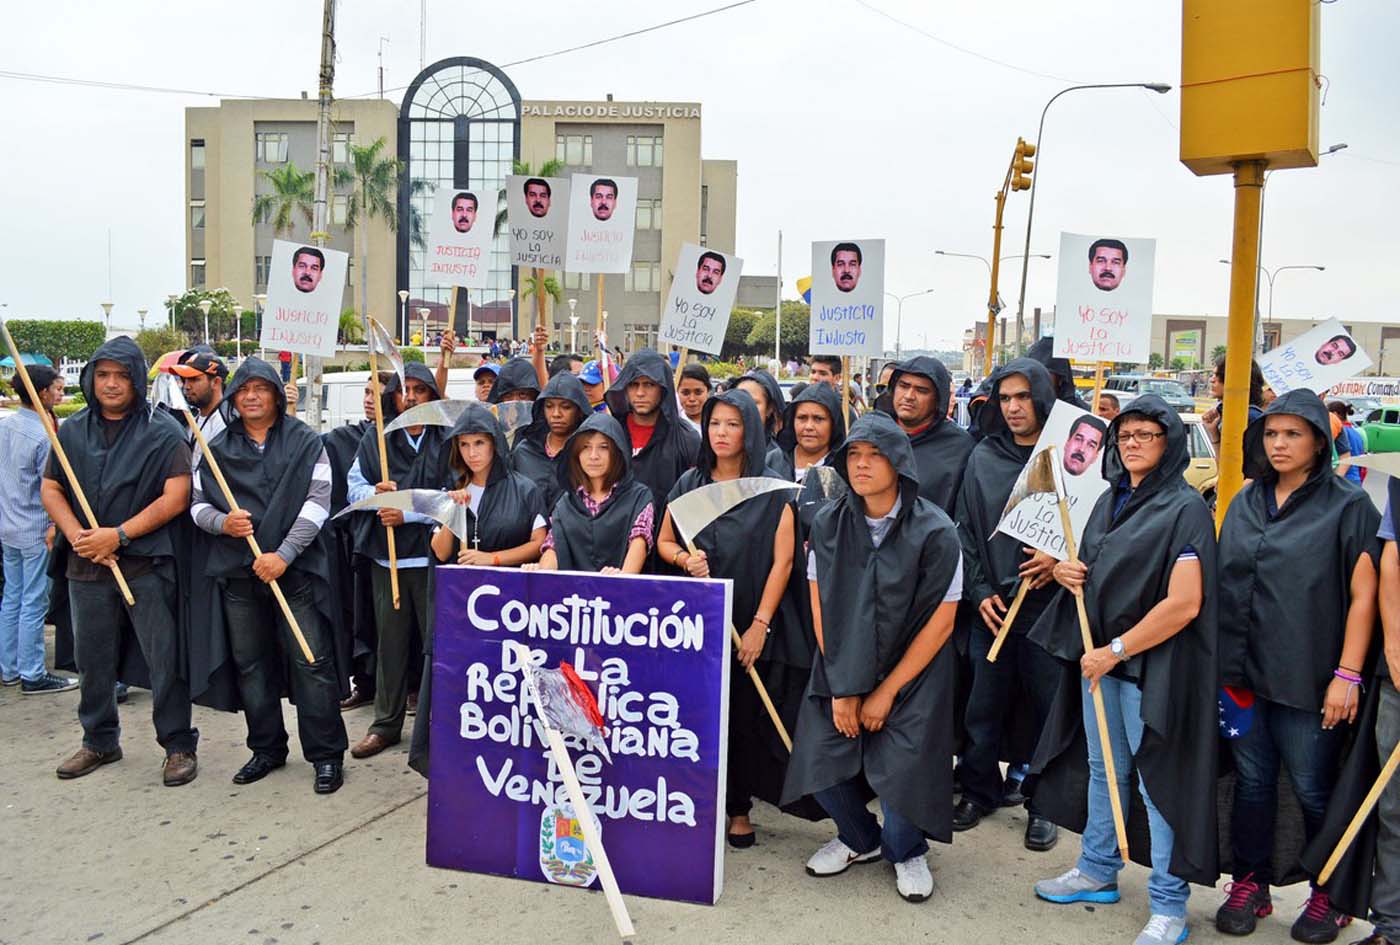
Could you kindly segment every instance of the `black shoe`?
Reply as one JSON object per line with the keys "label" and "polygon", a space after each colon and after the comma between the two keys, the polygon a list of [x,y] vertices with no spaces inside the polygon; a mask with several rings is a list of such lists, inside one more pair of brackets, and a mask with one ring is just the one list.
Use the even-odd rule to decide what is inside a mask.
{"label": "black shoe", "polygon": [[1351,923],[1352,917],[1331,905],[1328,892],[1313,888],[1303,912],[1294,923],[1291,929],[1291,937],[1296,941],[1307,943],[1329,943],[1335,941],[1339,934],[1340,930]]}
{"label": "black shoe", "polygon": [[964,797],[956,806],[953,813],[952,824],[954,831],[961,832],[975,828],[983,817],[988,815],[992,812],[984,808],[968,798]]}
{"label": "black shoe", "polygon": [[254,753],[250,759],[232,778],[233,783],[243,785],[254,783],[264,778],[274,770],[285,766],[285,759],[276,759],[260,753]]}
{"label": "black shoe", "polygon": [[1011,777],[1007,777],[1004,783],[1002,797],[1000,803],[1000,807],[1018,807],[1023,805],[1026,799],[1021,790],[1023,780]]}
{"label": "black shoe", "polygon": [[336,792],[343,784],[343,763],[339,761],[319,762],[313,765],[315,774],[314,781],[314,791],[318,794],[330,794]]}
{"label": "black shoe", "polygon": [[30,695],[54,693],[72,690],[78,688],[79,682],[76,678],[60,676],[47,672],[34,681],[22,680],[21,685],[21,695]]}
{"label": "black shoe", "polygon": [[129,698],[129,687],[125,682],[117,681],[114,688],[115,699],[118,704],[125,704]]}
{"label": "black shoe", "polygon": [[1048,819],[1035,815],[1030,815],[1025,833],[1024,844],[1026,849],[1037,852],[1043,852],[1051,850],[1058,843],[1058,827]]}
{"label": "black shoe", "polygon": [[753,847],[756,842],[756,832],[751,832],[747,834],[726,833],[727,841],[731,847],[738,849],[747,849]]}

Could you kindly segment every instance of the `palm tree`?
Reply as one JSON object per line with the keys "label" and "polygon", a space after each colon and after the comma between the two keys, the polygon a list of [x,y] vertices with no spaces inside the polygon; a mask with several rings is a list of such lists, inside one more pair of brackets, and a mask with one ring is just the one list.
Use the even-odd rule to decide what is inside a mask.
{"label": "palm tree", "polygon": [[302,171],[292,162],[288,162],[285,167],[271,170],[260,170],[257,175],[270,184],[273,191],[254,195],[252,217],[254,224],[272,222],[275,235],[291,234],[295,226],[295,218],[298,214],[303,217],[309,229],[313,223],[315,171]]}
{"label": "palm tree", "polygon": [[[546,277],[542,268],[533,268],[530,275],[524,281],[520,292],[522,299],[534,294],[536,300],[537,324],[546,324],[546,296],[552,298],[557,306],[563,302],[562,289],[555,278]],[[551,159],[541,164],[537,170],[532,168],[529,162],[514,160],[512,170],[514,175],[520,176],[555,177],[566,167],[559,159]],[[495,233],[498,237],[507,224],[507,194],[503,188],[498,194],[498,210],[495,220]],[[541,285],[544,291],[536,291]]]}
{"label": "palm tree", "polygon": [[[337,183],[341,182],[339,175],[344,172],[344,181],[353,185],[347,202],[346,227],[356,227],[362,216],[367,219],[377,217],[383,220],[391,232],[396,232],[399,223],[397,211],[397,191],[405,163],[396,157],[381,156],[387,140],[382,136],[367,146],[349,145],[350,166],[348,170],[338,171]],[[361,248],[359,252],[362,315],[368,315],[367,282],[368,258],[367,223],[356,236]],[[411,238],[416,245],[425,245],[420,218],[410,199],[408,224]],[[427,181],[415,180],[410,183],[410,195],[418,195],[428,188]],[[397,325],[397,315],[389,324]]]}

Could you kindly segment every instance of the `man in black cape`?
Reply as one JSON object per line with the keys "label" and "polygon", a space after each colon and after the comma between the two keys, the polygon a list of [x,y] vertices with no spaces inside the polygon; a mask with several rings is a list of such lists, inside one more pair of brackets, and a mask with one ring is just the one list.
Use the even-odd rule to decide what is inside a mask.
{"label": "man in black cape", "polygon": [[[656,510],[664,509],[670,492],[681,475],[695,464],[700,449],[700,434],[681,417],[672,383],[672,371],[668,361],[653,349],[643,349],[630,357],[605,396],[607,407],[627,432],[632,456],[634,477],[652,489]],[[662,517],[657,514],[657,528]]]}
{"label": "man in black cape", "polygon": [[592,410],[581,383],[574,374],[566,371],[552,376],[532,406],[532,422],[518,433],[512,451],[513,468],[535,483],[544,500],[546,511],[551,510],[562,492],[555,461],[568,440]]}
{"label": "man in black cape", "polygon": [[541,387],[536,367],[531,361],[523,357],[514,357],[501,366],[489,398],[489,403],[494,404],[518,400],[533,401],[539,396]]}
{"label": "man in black cape", "polygon": [[[431,614],[429,537],[432,520],[416,513],[383,508],[376,513],[356,513],[356,553],[370,560],[371,577],[378,641],[376,668],[375,718],[366,735],[350,749],[354,758],[368,758],[399,742],[402,734],[411,677],[422,661],[415,658],[415,641],[420,647],[426,642]],[[352,503],[379,492],[416,488],[443,488],[445,464],[442,447],[447,442],[446,431],[436,425],[397,430],[385,436],[388,472],[382,477],[377,435],[364,436],[348,476],[348,499]],[[441,399],[432,373],[418,362],[405,364],[404,409]],[[395,527],[400,606],[393,607],[386,526]],[[398,389],[399,379],[394,376],[385,392],[386,407]]]}
{"label": "man in black cape", "polygon": [[[1015,785],[1003,782],[999,762],[1004,758],[1014,763],[1028,761],[1055,694],[1060,668],[1043,650],[1028,642],[1027,633],[1054,593],[1049,584],[1053,559],[996,530],[1013,487],[1028,461],[1056,400],[1050,376],[1036,360],[1018,357],[994,372],[981,418],[984,434],[968,460],[955,515],[964,552],[966,599],[964,611],[971,682],[965,717],[966,734],[958,771],[963,794],[953,818],[954,830],[969,830],[1007,801],[1016,801]],[[1024,843],[1029,850],[1047,851],[1057,843],[1058,830],[1030,801]],[[986,659],[1021,580],[1031,584],[996,662]]]}
{"label": "man in black cape", "polygon": [[1027,349],[1025,356],[1042,364],[1050,374],[1054,384],[1057,399],[1085,410],[1089,410],[1089,405],[1081,398],[1074,383],[1072,367],[1068,359],[1053,356],[1054,336],[1043,336]]}
{"label": "man in black cape", "polygon": [[[809,574],[819,652],[814,658],[783,793],[785,805],[812,794],[837,823],[838,835],[807,862],[811,876],[836,875],[852,864],[884,857],[895,865],[898,893],[909,901],[920,901],[932,893],[933,883],[925,858],[928,838],[951,841],[952,771],[945,761],[952,755],[952,655],[947,646],[961,589],[961,551],[955,528],[944,512],[918,495],[917,471],[907,435],[888,417],[875,411],[858,418],[832,463],[848,480],[852,491],[827,505],[816,516],[810,539]],[[882,800],[883,828],[866,807],[872,791]]]}
{"label": "man in black cape", "polygon": [[[1102,476],[1111,484],[1092,510],[1079,550],[1086,575],[1082,588],[1094,649],[1086,659],[1074,595],[1061,588],[1031,631],[1031,640],[1063,663],[1059,689],[1039,742],[1026,787],[1045,816],[1085,837],[1079,863],[1062,876],[1036,884],[1036,895],[1053,902],[1118,901],[1117,871],[1122,868],[1105,785],[1094,818],[1089,817],[1090,780],[1086,726],[1096,725],[1085,684],[1087,662],[1113,664],[1100,679],[1111,734],[1127,732],[1114,756],[1133,860],[1154,870],[1147,887],[1154,917],[1144,935],[1161,919],[1163,936],[1183,927],[1189,883],[1213,885],[1219,875],[1216,795],[1218,762],[1217,561],[1214,523],[1201,497],[1181,476],[1189,463],[1185,428],[1176,412],[1157,395],[1143,395],[1113,421],[1107,434]],[[1131,420],[1134,434],[1166,439],[1159,460],[1134,488],[1118,437]],[[1166,603],[1174,596],[1173,577],[1181,567],[1201,575],[1194,615]],[[1187,622],[1160,642],[1141,650],[1139,637],[1158,637],[1183,619]],[[1143,793],[1153,800],[1150,812]]]}
{"label": "man in black cape", "polygon": [[[97,519],[97,529],[78,518],[76,492],[53,454],[41,490],[44,507],[71,550],[66,573],[81,670],[79,716],[84,732],[82,748],[57,768],[60,779],[77,778],[122,757],[115,689],[117,679],[152,689],[152,715],[158,740],[166,755],[162,778],[167,787],[185,784],[197,777],[197,730],[192,726],[189,684],[180,649],[175,547],[170,522],[188,509],[190,453],[173,418],[148,406],[146,395],[147,362],[131,338],[119,337],[100,345],[82,372],[81,385],[88,405],[60,427],[59,440]],[[118,564],[135,600],[126,606],[108,563]]]}
{"label": "man in black cape", "polygon": [[949,371],[942,361],[927,356],[919,356],[902,361],[892,373],[889,388],[892,415],[909,437],[919,474],[920,494],[952,516],[966,463],[974,445],[969,434],[948,417],[952,379]]}
{"label": "man in black cape", "polygon": [[[286,398],[277,370],[254,356],[240,366],[227,390],[226,428],[207,445],[240,509],[233,512],[207,461],[195,464],[191,514],[200,528],[213,538],[204,576],[217,582],[246,719],[251,758],[233,777],[234,784],[252,784],[285,764],[289,744],[280,702],[285,670],[297,708],[298,732],[304,756],[314,767],[314,792],[325,795],[340,789],[347,738],[339,707],[340,693],[331,628],[334,611],[328,536],[321,530],[330,510],[331,470],[320,436],[300,420],[285,415]],[[276,580],[316,661],[307,661],[271,591]],[[255,558],[246,539],[254,536],[263,553]]]}
{"label": "man in black cape", "polygon": [[[351,657],[350,690],[341,703],[342,710],[349,710],[372,702],[374,697],[377,636],[374,619],[371,560],[355,554],[355,517],[334,519],[348,504],[348,475],[362,442],[374,429],[374,386],[372,378],[365,384],[363,405],[365,418],[357,423],[345,424],[321,435],[331,467],[331,521],[324,527],[331,540],[331,560],[340,592],[338,618],[332,623],[338,637],[347,637]],[[380,386],[386,386],[393,374],[381,371]]]}

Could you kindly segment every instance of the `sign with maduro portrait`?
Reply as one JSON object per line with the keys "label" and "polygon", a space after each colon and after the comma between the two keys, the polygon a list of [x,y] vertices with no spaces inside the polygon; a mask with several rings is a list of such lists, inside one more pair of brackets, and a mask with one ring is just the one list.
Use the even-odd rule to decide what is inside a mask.
{"label": "sign with maduro portrait", "polygon": [[713,904],[722,890],[723,821],[729,670],[730,584],[722,581],[444,566],[436,571],[436,617],[432,688],[427,861],[430,865],[566,885],[591,886],[598,879],[578,821],[588,814],[574,809],[522,681],[519,650],[508,642],[528,647],[535,666],[569,665],[595,697],[605,730],[599,743],[569,737],[566,741],[622,893]]}

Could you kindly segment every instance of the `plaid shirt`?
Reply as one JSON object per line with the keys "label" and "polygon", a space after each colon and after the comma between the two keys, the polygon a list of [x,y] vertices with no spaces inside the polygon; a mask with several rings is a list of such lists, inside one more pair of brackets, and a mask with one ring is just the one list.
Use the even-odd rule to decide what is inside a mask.
{"label": "plaid shirt", "polygon": [[28,550],[42,546],[50,521],[39,498],[43,471],[47,463],[50,446],[40,418],[34,410],[21,408],[13,415],[0,419],[0,477],[0,544],[21,550]]}

